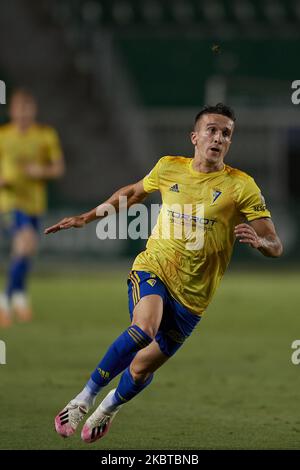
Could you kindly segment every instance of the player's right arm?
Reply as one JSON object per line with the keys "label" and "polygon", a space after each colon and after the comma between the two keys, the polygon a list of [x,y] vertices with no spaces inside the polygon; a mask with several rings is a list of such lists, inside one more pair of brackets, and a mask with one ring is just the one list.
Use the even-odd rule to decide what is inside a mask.
{"label": "player's right arm", "polygon": [[54,233],[60,230],[72,228],[80,228],[97,219],[101,219],[114,212],[119,212],[120,208],[120,198],[127,199],[127,203],[125,207],[129,207],[144,200],[149,193],[144,190],[143,179],[138,182],[121,188],[117,191],[108,199],[97,207],[86,213],[76,216],[64,218],[61,221],[54,225],[45,229],[44,234]]}

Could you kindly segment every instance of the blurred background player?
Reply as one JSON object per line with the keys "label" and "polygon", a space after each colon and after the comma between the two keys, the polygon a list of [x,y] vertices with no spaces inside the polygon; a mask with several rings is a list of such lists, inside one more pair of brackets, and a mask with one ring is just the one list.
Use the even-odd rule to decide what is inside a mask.
{"label": "blurred background player", "polygon": [[0,327],[8,327],[12,321],[13,312],[20,321],[29,321],[32,317],[32,312],[26,289],[26,282],[30,269],[32,256],[36,253],[38,242],[39,220],[46,208],[46,180],[60,178],[64,172],[64,164],[63,155],[58,136],[54,128],[36,123],[37,109],[37,104],[33,95],[26,90],[18,89],[12,95],[9,110],[10,122],[0,127],[0,207],[4,229],[11,239],[11,258],[7,276],[7,281],[5,289],[0,298]]}

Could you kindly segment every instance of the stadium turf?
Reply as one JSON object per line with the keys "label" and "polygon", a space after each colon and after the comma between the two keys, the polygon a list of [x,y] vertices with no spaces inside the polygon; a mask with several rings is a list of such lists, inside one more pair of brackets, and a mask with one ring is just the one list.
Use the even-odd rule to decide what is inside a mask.
{"label": "stadium turf", "polygon": [[30,283],[34,300],[35,318],[32,324],[18,324],[9,330],[0,330],[0,338],[7,343],[7,365],[0,365],[0,404],[1,410],[0,449],[255,449],[295,449],[300,447],[300,417],[299,412],[300,366],[291,364],[292,340],[300,339],[299,316],[300,292],[300,275],[296,273],[275,274],[265,273],[256,274],[228,273],[207,313],[192,336],[179,353],[157,373],[151,386],[121,410],[108,435],[96,444],[88,445],[81,442],[79,434],[64,440],[54,432],[54,416],[83,386],[97,362],[111,342],[128,324],[126,281],[126,273],[106,276],[100,273],[86,276],[34,277]]}

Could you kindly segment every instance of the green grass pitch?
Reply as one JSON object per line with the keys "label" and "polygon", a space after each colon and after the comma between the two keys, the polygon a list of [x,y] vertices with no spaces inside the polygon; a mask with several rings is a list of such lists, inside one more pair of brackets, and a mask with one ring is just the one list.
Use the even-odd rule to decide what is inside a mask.
{"label": "green grass pitch", "polygon": [[[300,367],[291,363],[291,343],[300,337],[299,307],[300,301],[300,275],[296,273],[273,274],[269,273],[249,274],[231,272],[227,274],[212,303],[197,329],[179,352],[157,372],[152,385],[122,409],[107,436],[96,444],[88,445],[81,442],[79,433],[65,441],[54,432],[54,416],[82,387],[101,356],[112,341],[128,324],[126,272],[107,275],[99,270],[99,274],[35,277],[30,281],[36,315],[33,323],[25,325],[17,324],[9,330],[0,330],[0,339],[5,341],[7,349],[7,365],[0,365],[0,404],[1,410],[0,449],[256,449],[296,449],[300,447],[300,416],[299,411]],[[116,378],[110,388],[118,382]]]}

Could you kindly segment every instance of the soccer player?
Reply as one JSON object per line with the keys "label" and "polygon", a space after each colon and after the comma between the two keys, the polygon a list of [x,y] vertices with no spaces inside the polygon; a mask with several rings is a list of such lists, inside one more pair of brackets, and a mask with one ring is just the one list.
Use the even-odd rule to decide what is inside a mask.
{"label": "soccer player", "polygon": [[21,89],[15,91],[12,95],[9,109],[10,119],[9,123],[0,127],[0,207],[2,223],[5,231],[11,237],[12,251],[6,289],[0,298],[0,327],[9,327],[12,322],[12,313],[15,313],[20,321],[29,321],[32,316],[31,306],[26,291],[26,282],[30,269],[31,259],[37,249],[38,241],[39,220],[46,208],[46,180],[60,178],[64,171],[64,165],[63,156],[58,136],[54,128],[36,123],[37,107],[36,99],[28,91]]}
{"label": "soccer player", "polygon": [[[215,106],[206,107],[197,114],[191,138],[194,149],[194,158],[175,156],[166,156],[160,159],[150,173],[137,183],[121,188],[97,208],[78,216],[66,218],[45,230],[46,234],[73,227],[79,228],[90,222],[102,217],[112,206],[118,211],[121,196],[127,196],[127,207],[144,200],[149,193],[157,190],[161,192],[163,204],[156,225],[143,252],[138,255],[129,274],[128,287],[131,324],[112,344],[95,369],[85,387],[55,418],[56,431],[66,438],[74,433],[79,423],[94,404],[96,395],[117,375],[123,371],[117,389],[111,390],[83,426],[81,437],[85,442],[92,443],[106,434],[116,413],[129,401],[151,383],[155,371],[174,355],[195,328],[209,304],[229,262],[235,240],[248,245],[269,257],[279,257],[282,252],[282,247],[260,191],[253,179],[245,173],[223,163],[230,146],[235,124],[234,112],[228,107],[220,103]],[[178,228],[182,228],[184,222],[188,226],[195,226],[203,238],[192,244],[190,234],[178,238]],[[173,228],[166,237],[167,226]],[[204,208],[204,213],[198,211],[197,206]]]}

